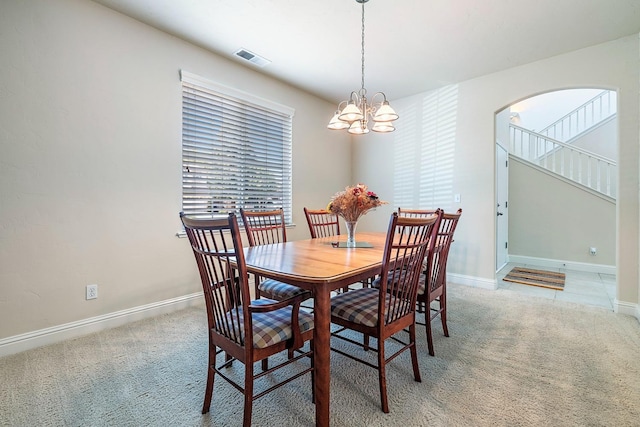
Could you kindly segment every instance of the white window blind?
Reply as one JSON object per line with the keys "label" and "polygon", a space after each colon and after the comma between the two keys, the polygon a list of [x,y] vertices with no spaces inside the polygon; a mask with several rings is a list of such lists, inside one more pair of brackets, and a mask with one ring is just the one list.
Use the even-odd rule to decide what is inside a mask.
{"label": "white window blind", "polygon": [[269,210],[284,208],[286,223],[292,223],[292,197],[292,119],[294,110],[206,80],[182,70],[183,105],[182,170],[183,195],[182,208],[186,215],[207,216],[232,212],[238,213],[240,208],[251,210]]}

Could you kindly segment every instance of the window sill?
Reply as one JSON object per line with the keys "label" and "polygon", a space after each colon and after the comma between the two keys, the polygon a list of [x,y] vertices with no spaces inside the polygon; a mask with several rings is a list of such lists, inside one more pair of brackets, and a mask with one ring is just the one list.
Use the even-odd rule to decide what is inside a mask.
{"label": "window sill", "polygon": [[[175,236],[178,238],[187,238],[186,232],[183,230],[181,230],[177,232],[176,231]],[[292,229],[296,227],[296,224],[291,224],[286,226],[286,229]],[[241,227],[241,232],[244,233],[244,231]]]}

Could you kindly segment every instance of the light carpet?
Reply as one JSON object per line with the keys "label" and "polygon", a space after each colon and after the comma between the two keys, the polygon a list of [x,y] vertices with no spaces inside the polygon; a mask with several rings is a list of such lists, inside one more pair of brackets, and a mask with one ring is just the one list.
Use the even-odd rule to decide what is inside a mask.
{"label": "light carpet", "polygon": [[[444,337],[438,321],[434,325],[435,358],[428,355],[424,327],[419,327],[419,357],[423,383],[414,383],[408,352],[390,363],[387,374],[391,414],[380,411],[376,371],[337,354],[332,353],[331,422],[336,426],[638,426],[640,418],[640,327],[637,319],[597,308],[518,295],[507,290],[492,291],[449,285],[449,338]],[[0,426],[240,426],[242,419],[242,399],[239,393],[219,377],[216,381],[210,414],[200,415],[205,382],[207,342],[204,307],[196,307],[0,359]],[[253,426],[313,426],[315,410],[311,402],[310,379],[307,375],[254,402]],[[231,369],[241,376],[241,363]]]}

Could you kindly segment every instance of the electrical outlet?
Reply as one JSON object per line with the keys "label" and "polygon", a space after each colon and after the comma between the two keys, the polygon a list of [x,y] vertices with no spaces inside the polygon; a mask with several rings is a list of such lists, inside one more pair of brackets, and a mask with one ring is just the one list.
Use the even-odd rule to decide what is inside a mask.
{"label": "electrical outlet", "polygon": [[595,247],[590,247],[590,255],[595,256],[597,252],[597,248]]}
{"label": "electrical outlet", "polygon": [[98,297],[98,285],[96,284],[86,285],[86,300],[95,299]]}

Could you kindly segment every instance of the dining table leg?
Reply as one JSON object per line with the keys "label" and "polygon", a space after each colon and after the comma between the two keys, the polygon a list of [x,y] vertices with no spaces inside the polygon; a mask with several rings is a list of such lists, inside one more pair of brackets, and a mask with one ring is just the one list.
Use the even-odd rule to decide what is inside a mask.
{"label": "dining table leg", "polygon": [[316,426],[329,427],[330,387],[330,289],[325,285],[321,285],[316,288],[314,306],[314,336],[315,356],[314,360],[315,368],[315,394]]}

